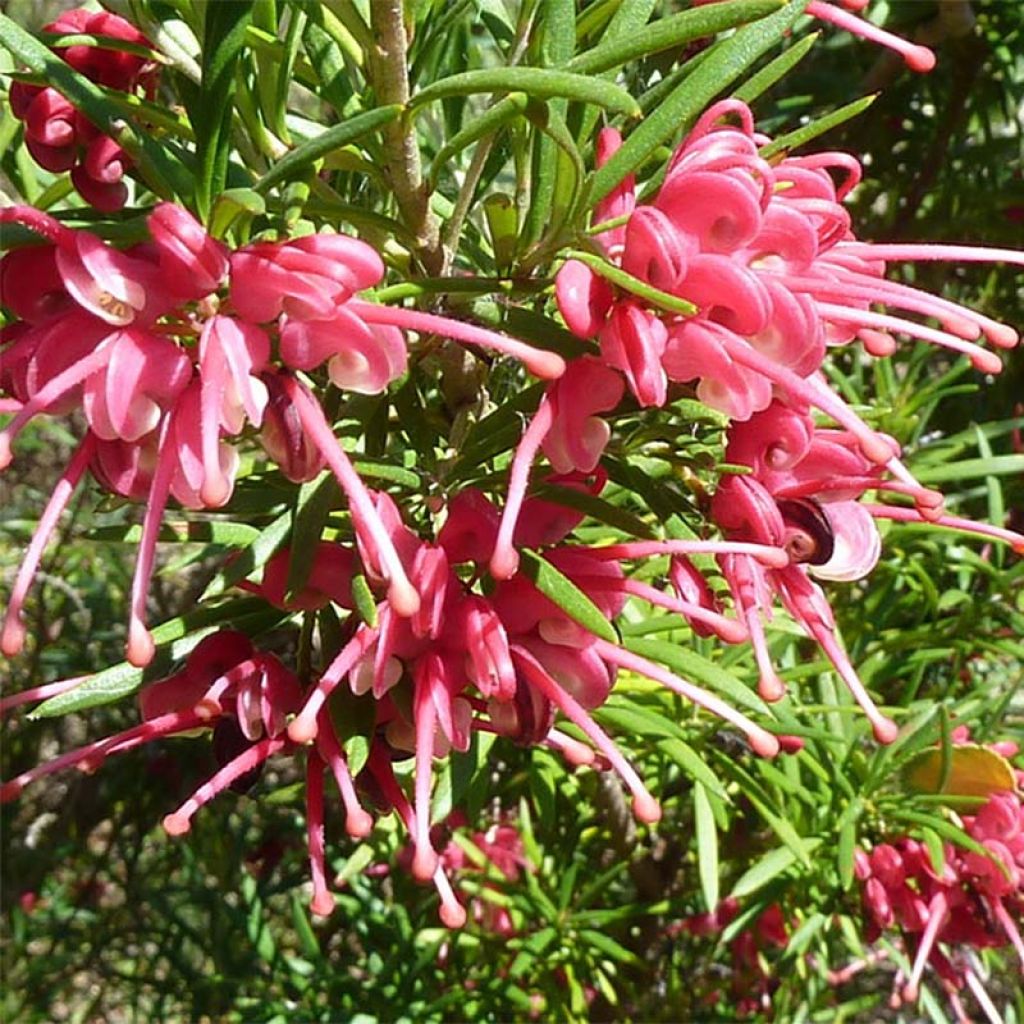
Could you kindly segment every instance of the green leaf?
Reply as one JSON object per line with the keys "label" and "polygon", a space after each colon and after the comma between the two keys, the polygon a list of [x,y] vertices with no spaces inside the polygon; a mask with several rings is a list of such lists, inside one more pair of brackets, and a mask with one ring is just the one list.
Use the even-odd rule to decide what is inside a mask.
{"label": "green leaf", "polygon": [[239,219],[249,219],[266,213],[266,205],[262,197],[252,189],[242,188],[234,188],[222,192],[214,203],[210,219],[209,230],[215,238],[224,238],[229,228]]}
{"label": "green leaf", "polygon": [[792,0],[784,8],[769,16],[740,28],[735,34],[717,44],[715,52],[671,92],[626,139],[623,145],[592,177],[587,204],[594,205],[615,189],[627,175],[635,171],[664,143],[682,129],[686,130],[715,97],[724,90],[781,38],[803,11],[805,0]]}
{"label": "green leaf", "polygon": [[832,113],[817,119],[793,131],[778,137],[760,149],[759,154],[766,159],[784,152],[789,152],[829,131],[862,113],[872,105],[878,94],[871,94],[844,105]]}
{"label": "green leaf", "polygon": [[[742,899],[762,888],[774,879],[786,872],[797,862],[796,852],[786,847],[778,847],[764,855],[747,870],[737,881],[730,894],[733,898]],[[821,843],[819,839],[813,838],[806,841],[807,851],[812,851]]]}
{"label": "green leaf", "polygon": [[694,800],[695,832],[697,845],[698,867],[702,894],[708,911],[713,913],[719,902],[719,880],[718,839],[715,821],[707,791],[700,782],[695,782],[693,793]]}
{"label": "green leaf", "polygon": [[330,511],[340,503],[340,488],[332,474],[326,471],[317,478],[302,485],[296,497],[289,554],[289,565],[286,588],[286,597],[293,597],[304,589],[318,555],[324,528]]}
{"label": "green leaf", "polygon": [[942,840],[932,828],[922,826],[921,833],[934,871],[941,876],[944,871],[945,863],[945,854]]}
{"label": "green leaf", "polygon": [[597,521],[620,530],[630,538],[656,539],[657,533],[655,529],[639,517],[615,505],[603,498],[571,488],[553,484],[544,484],[530,492],[533,496],[583,513]]}
{"label": "green leaf", "polygon": [[679,643],[630,637],[625,644],[627,649],[643,657],[658,662],[688,680],[693,680],[708,686],[730,698],[731,702],[763,715],[772,716],[767,705],[751,690],[733,674]]}
{"label": "green leaf", "polygon": [[284,544],[292,528],[293,514],[292,510],[288,509],[269,524],[240,552],[238,556],[210,581],[200,598],[200,603],[221,594],[263,566]]}
{"label": "green leaf", "polygon": [[747,79],[733,94],[736,98],[748,103],[752,102],[777,82],[782,79],[806,56],[816,43],[821,33],[816,32],[804,37]]}
{"label": "green leaf", "polygon": [[988,476],[1024,474],[1024,454],[1012,454],[984,458],[968,459],[946,465],[923,467],[915,472],[916,478],[923,483],[940,483]]}
{"label": "green leaf", "polygon": [[612,83],[562,71],[530,67],[507,67],[498,69],[486,69],[470,71],[443,78],[417,93],[410,101],[410,109],[414,111],[431,102],[448,96],[469,95],[486,92],[525,92],[531,97],[539,99],[562,97],[596,104],[612,112],[634,117],[640,113],[637,103],[624,89]]}
{"label": "green leaf", "polygon": [[351,590],[356,612],[363,621],[371,627],[376,628],[378,624],[378,613],[376,600],[370,588],[365,574],[359,573],[352,577]]}
{"label": "green leaf", "polygon": [[698,783],[720,800],[729,801],[729,797],[721,782],[712,770],[690,745],[675,737],[669,737],[658,741],[657,748],[678,764]]}
{"label": "green leaf", "polygon": [[844,890],[848,890],[853,881],[855,865],[856,841],[856,824],[852,821],[846,821],[839,831],[837,847],[837,858],[841,885]]}
{"label": "green leaf", "polygon": [[183,659],[207,636],[223,628],[230,622],[234,628],[254,635],[272,628],[286,617],[286,613],[269,607],[262,600],[252,597],[242,597],[213,607],[204,606],[162,624],[151,630],[157,652],[151,664],[144,669],[137,668],[125,661],[89,677],[74,689],[49,699],[32,713],[31,718],[49,718],[110,703],[135,692],[144,683],[168,675],[175,664]]}
{"label": "green leaf", "polygon": [[448,140],[437,153],[432,162],[429,178],[433,183],[438,180],[442,171],[446,169],[456,155],[469,146],[483,138],[494,135],[508,123],[523,114],[530,100],[525,93],[511,93],[493,105],[480,115],[471,119],[468,124]]}
{"label": "green leaf", "polygon": [[574,249],[566,254],[567,258],[574,259],[585,264],[598,274],[617,286],[646,301],[652,306],[686,316],[693,316],[697,311],[697,307],[692,303],[670,293],[664,292],[629,274],[613,264],[591,253]]}
{"label": "green leaf", "polygon": [[306,957],[315,960],[320,959],[321,955],[320,945],[310,923],[304,904],[297,890],[292,889],[291,900],[292,917],[301,950]]}
{"label": "green leaf", "polygon": [[617,643],[618,638],[613,626],[594,602],[566,576],[541,555],[528,549],[522,549],[520,553],[521,560],[520,569],[533,583],[539,591],[575,622],[593,634],[612,643]]}
{"label": "green leaf", "polygon": [[360,733],[349,737],[345,742],[343,747],[350,772],[354,778],[360,773],[368,762],[370,749],[368,738]]}
{"label": "green leaf", "polygon": [[578,931],[579,938],[589,945],[618,962],[634,965],[639,965],[640,961],[635,954],[602,932],[585,928]]}
{"label": "green leaf", "polygon": [[279,183],[295,177],[297,173],[334,150],[344,147],[394,121],[403,112],[401,105],[393,104],[379,107],[351,118],[326,130],[321,134],[299,145],[271,167],[253,186],[257,192],[263,193]]}
{"label": "green leaf", "polygon": [[202,77],[200,94],[190,113],[195,132],[199,170],[196,192],[196,202],[202,217],[208,215],[215,197],[224,189],[231,143],[230,130],[234,109],[235,69],[246,41],[246,33],[252,14],[252,0],[216,0],[205,5]]}
{"label": "green leaf", "polygon": [[728,0],[691,9],[666,17],[660,18],[624,36],[602,44],[572,59],[566,66],[566,70],[580,74],[595,74],[618,67],[630,61],[682,45],[755,20],[778,11],[785,0]]}

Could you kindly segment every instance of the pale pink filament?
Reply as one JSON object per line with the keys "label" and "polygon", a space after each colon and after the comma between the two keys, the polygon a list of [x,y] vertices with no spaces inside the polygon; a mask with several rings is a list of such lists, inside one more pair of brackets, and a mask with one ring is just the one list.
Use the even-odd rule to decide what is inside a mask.
{"label": "pale pink filament", "polygon": [[645,823],[653,823],[661,818],[661,809],[658,803],[646,788],[638,775],[605,732],[596,723],[582,706],[555,681],[526,649],[514,644],[511,649],[514,658],[536,688],[584,733],[593,745],[605,756],[633,794],[633,812],[638,820]]}
{"label": "pale pink filament", "polygon": [[171,485],[177,454],[170,440],[173,435],[174,412],[164,416],[158,443],[158,459],[148,498],[133,578],[130,602],[129,637],[127,647],[127,659],[134,666],[143,667],[149,664],[155,653],[154,641],[146,625],[146,598],[154,567],[157,540]]}
{"label": "pale pink filament", "polygon": [[748,555],[771,568],[783,568],[789,564],[789,555],[784,549],[755,543],[725,541],[677,540],[661,541],[640,541],[585,548],[571,548],[567,550],[580,550],[600,560],[614,560],[644,558],[653,556],[681,554]]}
{"label": "pale pink filament", "polygon": [[510,579],[518,571],[519,557],[514,546],[514,533],[525,496],[530,469],[540,447],[553,425],[553,407],[545,396],[516,449],[509,475],[507,494],[494,551],[490,563],[491,574],[498,580]]}
{"label": "pale pink filament", "polygon": [[0,471],[12,462],[13,454],[11,446],[16,436],[28,421],[94,373],[102,369],[108,363],[108,351],[118,337],[118,332],[113,332],[102,341],[86,356],[51,378],[27,401],[23,404],[14,417],[0,432]]}
{"label": "pale pink filament", "polygon": [[354,838],[364,838],[369,835],[373,828],[373,818],[360,804],[348,763],[332,728],[328,727],[321,727],[317,740],[321,755],[326,759],[334,777],[346,811],[346,832]]}
{"label": "pale pink filament", "polygon": [[416,826],[412,834],[415,851],[412,864],[412,875],[422,882],[433,877],[438,867],[438,857],[430,841],[430,791],[432,776],[434,736],[437,723],[437,714],[431,689],[435,682],[430,671],[424,668],[417,674],[414,699],[415,735],[415,779],[414,783]]}
{"label": "pale pink filament", "polygon": [[617,580],[596,576],[574,576],[575,582],[589,591],[601,590],[631,594],[655,606],[665,608],[682,616],[708,625],[726,643],[743,643],[749,636],[742,624],[703,606],[665,593],[652,586],[641,581],[627,578]]}
{"label": "pale pink filament", "polygon": [[893,721],[882,714],[870,697],[848,658],[839,645],[833,632],[817,618],[805,617],[800,620],[807,627],[829,658],[870,722],[877,741],[884,744],[893,743],[898,733],[898,727]]}
{"label": "pale pink filament", "polygon": [[51,697],[70,691],[90,677],[86,675],[46,684],[19,692],[0,699],[0,717],[12,708],[28,703],[45,700]]}
{"label": "pale pink filament", "polygon": [[123,751],[168,734],[186,731],[204,725],[203,719],[190,710],[169,713],[139,724],[122,732],[64,754],[52,760],[36,766],[0,786],[0,804],[16,798],[26,786],[40,779],[77,765],[93,770],[110,753]]}
{"label": "pale pink filament", "polygon": [[25,628],[21,618],[23,606],[47,544],[91,459],[95,443],[95,436],[88,432],[55,487],[40,518],[22,562],[12,589],[0,639],[0,650],[9,657],[16,655],[22,650],[25,638]]}
{"label": "pale pink filament", "polygon": [[[696,603],[677,597],[665,594],[653,587],[638,580],[626,578],[622,582],[622,589],[653,604],[676,612],[688,620],[700,622],[713,630],[720,639],[727,643],[736,644],[745,642],[748,638],[748,634],[742,623]],[[593,585],[598,585],[598,579],[603,585],[608,582],[603,578],[595,577],[591,579]]]}
{"label": "pale pink filament", "polygon": [[852,241],[844,241],[836,246],[835,252],[849,253],[863,259],[902,262],[933,261],[1001,262],[1024,266],[1024,251],[975,246],[920,244],[886,244]]}
{"label": "pale pink filament", "polygon": [[270,757],[284,749],[288,742],[286,737],[267,737],[253,745],[225,765],[174,812],[164,817],[163,826],[169,835],[182,835],[190,830],[192,817],[199,809],[228,787],[237,779],[251,771]]}
{"label": "pale pink filament", "polygon": [[309,694],[300,712],[288,726],[288,735],[291,740],[300,744],[309,742],[318,736],[317,716],[330,694],[351,669],[360,661],[377,638],[377,630],[366,626],[361,626],[351,640],[346,644],[324,672],[316,686]]}
{"label": "pale pink filament", "polygon": [[971,340],[984,333],[993,344],[1002,347],[1013,347],[1017,341],[1017,332],[1011,327],[994,320],[977,311],[902,283],[859,273],[835,263],[829,269],[840,276],[840,280],[795,277],[787,274],[782,279],[787,286],[800,291],[808,291],[816,294],[879,303],[934,317],[944,324],[947,330]]}
{"label": "pale pink filament", "polygon": [[924,518],[917,509],[893,505],[870,504],[866,503],[863,506],[873,518],[935,526],[990,538],[1011,545],[1017,554],[1024,554],[1024,535],[1000,527],[955,516],[942,515],[933,520]]}
{"label": "pale pink filament", "polygon": [[947,332],[939,331],[903,318],[817,301],[817,308],[825,318],[834,321],[898,332],[933,343],[968,356],[975,368],[983,372],[996,374],[1002,371],[1002,363],[997,355]]}
{"label": "pale pink filament", "polygon": [[983,984],[973,970],[968,969],[964,972],[967,983],[991,1024],[1005,1024],[1005,1019],[994,1004]]}
{"label": "pale pink filament", "polygon": [[313,890],[311,911],[318,916],[329,916],[334,909],[334,901],[326,882],[324,832],[324,773],[322,760],[312,754],[306,758],[306,813],[307,841]]}
{"label": "pale pink filament", "polygon": [[1016,924],[1006,909],[1001,899],[995,898],[989,902],[995,917],[1003,927],[1004,931],[1014,947],[1021,963],[1022,972],[1024,972],[1024,941]]}
{"label": "pale pink filament", "polygon": [[915,1002],[919,995],[919,986],[926,962],[932,950],[940,930],[946,919],[948,906],[945,894],[938,892],[932,899],[928,909],[928,920],[920,940],[913,964],[911,974],[902,992],[903,998],[909,1002]]}
{"label": "pale pink filament", "polygon": [[348,309],[365,322],[390,325],[423,333],[431,333],[502,352],[519,359],[530,372],[543,379],[558,379],[565,371],[565,361],[555,353],[535,348],[517,340],[474,325],[440,316],[403,308],[382,306],[354,299],[347,304]]}
{"label": "pale pink filament", "polygon": [[298,413],[303,426],[326,460],[346,495],[357,527],[364,529],[376,550],[389,584],[388,600],[395,612],[402,617],[411,617],[419,610],[420,596],[407,577],[396,550],[368,491],[335,437],[318,403],[299,386],[293,378],[285,380],[285,387]]}
{"label": "pale pink filament", "polygon": [[[411,837],[417,833],[416,814],[395,778],[389,757],[382,744],[375,743],[371,749],[370,762],[371,769],[385,797],[395,809],[404,823]],[[439,862],[432,879],[441,900],[440,916],[443,923],[450,928],[460,928],[465,924],[466,916],[465,910],[458,901]]]}
{"label": "pale pink filament", "polygon": [[588,766],[594,764],[596,757],[594,750],[586,745],[556,729],[552,728],[545,739],[545,745],[561,754],[570,765],[577,766]]}
{"label": "pale pink filament", "polygon": [[842,10],[820,0],[812,0],[806,6],[806,13],[869,41],[874,42],[901,55],[908,66],[914,71],[927,72],[934,68],[936,61],[934,53],[925,46],[912,43],[884,30],[861,18],[847,11]]}
{"label": "pale pink filament", "polygon": [[643,657],[618,647],[599,638],[596,642],[596,649],[603,659],[618,666],[638,673],[661,684],[740,729],[747,737],[752,749],[760,756],[771,758],[779,752],[779,743],[776,737],[709,692],[686,681]]}

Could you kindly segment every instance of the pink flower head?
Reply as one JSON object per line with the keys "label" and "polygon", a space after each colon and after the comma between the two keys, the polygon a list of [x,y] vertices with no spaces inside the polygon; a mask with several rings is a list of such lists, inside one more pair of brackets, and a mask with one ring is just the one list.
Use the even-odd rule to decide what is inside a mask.
{"label": "pink flower head", "polygon": [[122,179],[131,166],[130,160],[120,145],[109,137],[100,135],[91,141],[86,148],[81,162],[71,170],[71,179],[77,191],[88,204],[103,212],[115,212],[125,205],[128,195],[127,187]]}
{"label": "pink flower head", "polygon": [[204,473],[199,492],[204,504],[217,508],[226,502],[231,490],[230,483],[221,472],[220,434],[238,435],[248,421],[259,428],[269,396],[266,386],[259,375],[267,366],[270,356],[270,339],[262,329],[247,322],[224,316],[214,316],[205,322],[199,344],[200,412]]}
{"label": "pink flower head", "polygon": [[386,325],[369,325],[343,307],[339,307],[331,318],[305,320],[288,318],[281,330],[281,359],[290,368],[307,371],[313,369],[326,361],[330,378],[337,387],[365,394],[378,394],[405,372],[407,361],[406,342],[398,328]]}
{"label": "pink flower head", "polygon": [[553,414],[552,425],[541,445],[556,473],[569,473],[575,470],[588,474],[595,469],[612,432],[607,423],[596,414],[614,409],[621,399],[624,391],[623,379],[596,358],[584,357],[570,363],[564,376],[551,386],[549,393]]}
{"label": "pink flower head", "polygon": [[[56,52],[81,74],[105,86],[122,91],[132,91],[137,84],[154,74],[156,65],[147,58],[136,54],[83,44],[57,48]],[[44,28],[48,32],[66,34],[92,34],[119,39],[141,46],[153,47],[147,37],[129,22],[117,15],[105,11],[93,12],[83,8],[77,8],[63,13]]]}
{"label": "pink flower head", "polygon": [[665,325],[657,316],[632,303],[616,304],[600,335],[601,353],[607,364],[623,372],[634,394],[642,406],[661,406],[665,403],[667,382],[661,361],[665,350],[668,335]]}
{"label": "pink flower head", "polygon": [[85,381],[82,398],[84,412],[94,433],[103,440],[136,441],[156,429],[164,412],[173,405],[184,390],[192,376],[192,365],[187,356],[169,339],[135,328],[127,328],[113,333],[101,344],[107,348],[105,365]]}
{"label": "pink flower head", "polygon": [[265,406],[259,440],[267,454],[278,466],[285,477],[296,484],[314,479],[325,467],[326,461],[314,438],[303,426],[299,413],[290,397],[285,381],[308,396],[308,401],[314,401],[308,390],[301,381],[283,372],[268,370],[261,377],[268,394],[268,400]]}
{"label": "pink flower head", "polygon": [[225,246],[211,238],[190,213],[175,204],[165,202],[157,205],[147,219],[148,228],[159,255],[159,262],[162,280],[168,290],[185,298],[200,298],[218,289],[228,274],[228,261]]}
{"label": "pink flower head", "polygon": [[377,284],[384,275],[384,265],[374,248],[359,240],[342,234],[316,234],[283,243],[256,243],[238,250],[230,256],[231,276],[231,301],[240,316],[257,323],[267,323],[283,313],[294,320],[323,320],[333,318],[339,307],[356,292]]}

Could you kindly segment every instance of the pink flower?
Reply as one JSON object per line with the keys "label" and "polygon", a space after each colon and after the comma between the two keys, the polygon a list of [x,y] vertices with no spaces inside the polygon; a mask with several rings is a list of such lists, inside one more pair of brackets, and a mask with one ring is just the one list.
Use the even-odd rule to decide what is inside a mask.
{"label": "pink flower", "polygon": [[[55,90],[16,83],[11,88],[11,105],[15,116],[25,121],[25,140],[28,151],[41,166],[55,173],[70,170],[74,187],[89,204],[104,212],[120,210],[127,200],[128,190],[122,179],[131,164],[127,156],[116,141],[103,135],[66,99]],[[155,94],[159,65],[145,57],[108,48],[80,44],[55,48],[55,52],[82,75],[111,89],[132,93],[141,88],[151,100]],[[62,14],[43,29],[48,32],[108,36],[142,46],[153,45],[133,25],[116,15],[79,8]]]}

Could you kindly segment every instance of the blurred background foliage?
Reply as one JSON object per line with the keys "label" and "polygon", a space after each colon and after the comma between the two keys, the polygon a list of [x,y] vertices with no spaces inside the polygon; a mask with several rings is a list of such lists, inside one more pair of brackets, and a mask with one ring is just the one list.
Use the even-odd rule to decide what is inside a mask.
{"label": "blurred background foliage", "polygon": [[[512,934],[496,934],[474,920],[459,934],[437,928],[435,898],[396,867],[403,839],[387,820],[358,846],[328,813],[328,862],[344,878],[333,917],[314,921],[308,916],[302,800],[288,763],[275,764],[248,795],[225,794],[203,811],[186,839],[168,840],[158,823],[215,765],[207,739],[176,739],[115,758],[95,775],[60,775],[2,810],[3,1020],[32,1021],[715,1020],[735,1020],[738,990],[752,988],[730,940],[776,903],[791,926],[788,946],[760,949],[773,1007],[754,1016],[797,1021],[919,1019],[915,1010],[889,1011],[890,970],[865,971],[844,986],[829,985],[827,973],[860,955],[859,895],[842,860],[851,835],[882,839],[895,829],[921,834],[892,778],[902,750],[875,750],[811,644],[782,625],[772,633],[773,654],[800,691],[782,703],[806,749],[771,765],[757,760],[725,730],[626,678],[600,715],[662,798],[665,815],[656,830],[636,830],[617,786],[593,771],[573,771],[543,750],[492,752],[467,799],[473,818],[460,836],[509,820],[520,829],[531,868],[514,880],[465,871],[461,892],[508,909]],[[813,144],[849,150],[865,161],[867,178],[850,199],[859,235],[875,240],[911,239],[1020,244],[1024,219],[1024,5],[1004,0],[896,0],[873,5],[874,19],[936,47],[940,62],[932,75],[913,75],[896,59],[828,27],[799,67],[754,103],[760,128],[776,136],[857,97],[881,90],[868,110]],[[1020,635],[1024,634],[1024,562],[944,533],[897,526],[889,531],[882,562],[867,582],[830,588],[848,649],[868,685],[915,723],[914,746],[936,741],[943,714],[971,725],[977,740],[1024,739]],[[1024,360],[1015,352],[1002,379],[982,381],[964,365],[907,345],[891,361],[868,363],[844,352],[830,370],[848,398],[871,407],[874,422],[908,445],[908,464],[924,483],[942,483],[956,512],[1024,527],[1024,479],[1011,455],[1021,451]],[[101,668],[120,659],[132,548],[95,538],[137,515],[87,492],[68,516],[27,612],[35,642],[23,658],[1,666],[4,693]],[[63,424],[36,425],[2,484],[0,577],[9,586],[38,509],[73,439]],[[3,776],[134,720],[128,703],[54,721],[2,723]],[[1021,327],[1024,304],[1019,272],[939,264],[915,269],[925,287]],[[453,3],[444,16],[448,43],[425,30],[444,5],[416,2],[415,69],[425,72],[465,46],[490,47],[502,2]],[[170,562],[155,584],[154,622],[181,612],[209,579],[212,551],[182,547],[189,564]],[[990,990],[1014,1022],[1024,1021],[1024,1000],[1008,956],[987,956]],[[696,938],[679,926],[731,893],[739,898],[741,915],[724,933]],[[717,648],[683,630],[665,635],[754,678],[748,652]],[[35,29],[60,5],[9,0],[10,16]],[[474,203],[466,227],[468,252],[485,230],[482,209]],[[485,188],[501,184],[508,152],[481,168]],[[701,752],[704,775],[680,770],[680,746]],[[713,458],[692,460],[699,487],[714,487]],[[922,1011],[937,1022],[946,1019],[941,997],[927,996]],[[683,55],[660,55],[666,71]],[[656,17],[683,6],[660,2]]]}

